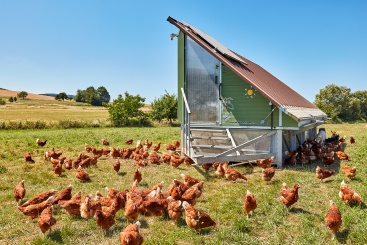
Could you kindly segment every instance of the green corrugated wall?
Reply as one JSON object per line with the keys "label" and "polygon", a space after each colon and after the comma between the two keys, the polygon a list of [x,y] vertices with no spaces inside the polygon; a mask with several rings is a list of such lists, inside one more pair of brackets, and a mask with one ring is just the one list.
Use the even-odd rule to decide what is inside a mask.
{"label": "green corrugated wall", "polygon": [[[273,113],[273,126],[275,127],[279,126],[279,111],[277,108],[272,111],[269,101],[257,91],[228,68],[222,65],[222,126],[271,126],[271,113]],[[282,114],[282,127],[297,127],[297,122],[285,114]]]}

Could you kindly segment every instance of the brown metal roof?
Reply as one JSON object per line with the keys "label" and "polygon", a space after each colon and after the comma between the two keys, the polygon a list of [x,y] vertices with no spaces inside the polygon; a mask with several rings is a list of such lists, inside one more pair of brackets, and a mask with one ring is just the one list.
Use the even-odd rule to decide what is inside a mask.
{"label": "brown metal roof", "polygon": [[312,103],[285,84],[263,68],[255,63],[236,53],[226,48],[212,37],[201,31],[189,24],[182,23],[168,16],[168,21],[177,27],[183,32],[200,45],[235,73],[254,88],[261,94],[276,106],[280,107],[284,112],[288,114],[290,108],[307,108],[312,109],[313,115],[310,114],[310,117],[321,117],[326,119],[326,114],[320,110]]}

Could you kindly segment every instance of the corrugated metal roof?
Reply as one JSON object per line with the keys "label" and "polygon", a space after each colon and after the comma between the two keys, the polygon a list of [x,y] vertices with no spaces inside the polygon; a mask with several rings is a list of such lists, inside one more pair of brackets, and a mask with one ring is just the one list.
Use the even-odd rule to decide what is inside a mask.
{"label": "corrugated metal roof", "polygon": [[196,28],[191,25],[182,23],[168,16],[168,21],[174,25],[214,56],[235,73],[254,88],[261,94],[275,105],[288,114],[288,113],[299,119],[310,118],[327,119],[327,115],[312,103],[285,84],[263,68],[255,63],[236,53],[226,48],[212,37]]}

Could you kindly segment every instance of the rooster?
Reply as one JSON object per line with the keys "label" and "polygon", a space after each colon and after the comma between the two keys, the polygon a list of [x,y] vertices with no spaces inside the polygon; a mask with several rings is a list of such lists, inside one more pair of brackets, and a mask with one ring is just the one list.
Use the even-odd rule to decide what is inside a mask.
{"label": "rooster", "polygon": [[41,140],[37,138],[36,141],[36,142],[38,146],[42,146],[42,147],[46,145],[47,140],[41,141]]}

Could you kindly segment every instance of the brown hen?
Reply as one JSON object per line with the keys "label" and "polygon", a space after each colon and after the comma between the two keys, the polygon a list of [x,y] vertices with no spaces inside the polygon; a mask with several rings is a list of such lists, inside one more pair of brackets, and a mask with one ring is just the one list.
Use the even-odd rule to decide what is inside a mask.
{"label": "brown hen", "polygon": [[18,206],[20,202],[24,197],[26,193],[26,190],[24,186],[24,182],[26,181],[22,180],[21,182],[17,184],[14,188],[14,197],[17,203]]}
{"label": "brown hen", "polygon": [[265,182],[271,181],[271,180],[274,176],[275,175],[275,171],[274,167],[269,167],[271,168],[266,168],[262,170],[262,180],[267,181]]}
{"label": "brown hen", "polygon": [[282,190],[280,199],[283,204],[288,208],[289,207],[298,201],[299,196],[298,195],[298,190],[300,187],[300,185],[299,184],[295,184],[292,189],[288,189],[285,182],[282,185]]}
{"label": "brown hen", "polygon": [[333,235],[332,240],[334,240],[335,239],[335,235],[339,230],[342,223],[342,219],[341,214],[339,210],[333,202],[334,201],[330,200],[330,206],[328,211],[326,215],[324,220],[327,227],[332,231]]}
{"label": "brown hen", "polygon": [[248,190],[247,189],[246,195],[244,199],[244,209],[247,216],[248,219],[249,217],[250,212],[252,215],[253,210],[255,210],[257,206],[257,202],[253,194]]}
{"label": "brown hen", "polygon": [[256,160],[256,164],[260,167],[264,169],[269,168],[270,168],[274,159],[274,156],[271,157],[266,159],[262,159]]}
{"label": "brown hen", "polygon": [[69,200],[60,200],[58,203],[59,206],[65,209],[65,210],[68,214],[73,215],[80,216],[80,212],[81,196],[81,191],[79,191],[79,192],[72,196],[73,197]]}
{"label": "brown hen", "polygon": [[91,178],[90,178],[88,173],[80,166],[79,166],[77,170],[76,177],[78,179],[82,182],[90,182],[92,181]]}
{"label": "brown hen", "polygon": [[182,173],[181,176],[183,178],[184,184],[185,184],[189,187],[190,187],[200,182],[199,181],[199,180],[186,174]]}
{"label": "brown hen", "polygon": [[349,166],[347,163],[343,168],[345,174],[349,179],[353,179],[351,178],[355,177],[356,173],[356,167]]}
{"label": "brown hen", "polygon": [[139,230],[139,229],[141,225],[139,221],[137,221],[137,222],[133,224],[129,224],[121,233],[120,231],[120,244],[123,245],[140,245],[142,244],[144,240],[142,236],[140,235]]}
{"label": "brown hen", "polygon": [[344,179],[341,183],[340,187],[339,196],[346,204],[354,203],[356,202],[360,204],[364,203],[358,193],[345,184]]}
{"label": "brown hen", "polygon": [[333,175],[334,173],[335,175],[335,171],[331,170],[327,170],[322,168],[318,166],[316,168],[316,178],[320,179],[321,182],[323,182],[323,179],[327,178]]}
{"label": "brown hen", "polygon": [[38,224],[42,232],[43,233],[47,232],[52,226],[56,224],[56,219],[52,216],[53,206],[51,205],[44,209],[38,217]]}
{"label": "brown hen", "polygon": [[167,197],[168,202],[168,206],[167,208],[169,217],[176,222],[181,218],[183,214],[182,211],[182,201],[180,200],[175,200],[171,197],[173,196],[168,196],[170,197]]}
{"label": "brown hen", "polygon": [[54,200],[54,196],[49,196],[48,199],[40,203],[34,204],[29,205],[25,207],[19,206],[18,205],[18,210],[22,212],[24,215],[29,216],[32,218],[32,219],[37,217],[43,210],[49,206],[51,206]]}
{"label": "brown hen", "polygon": [[202,211],[201,211],[188,203],[189,202],[183,201],[182,205],[185,211],[185,219],[187,226],[196,230],[200,230],[199,229],[211,227],[216,225],[216,222],[212,220],[212,218],[206,213]]}

